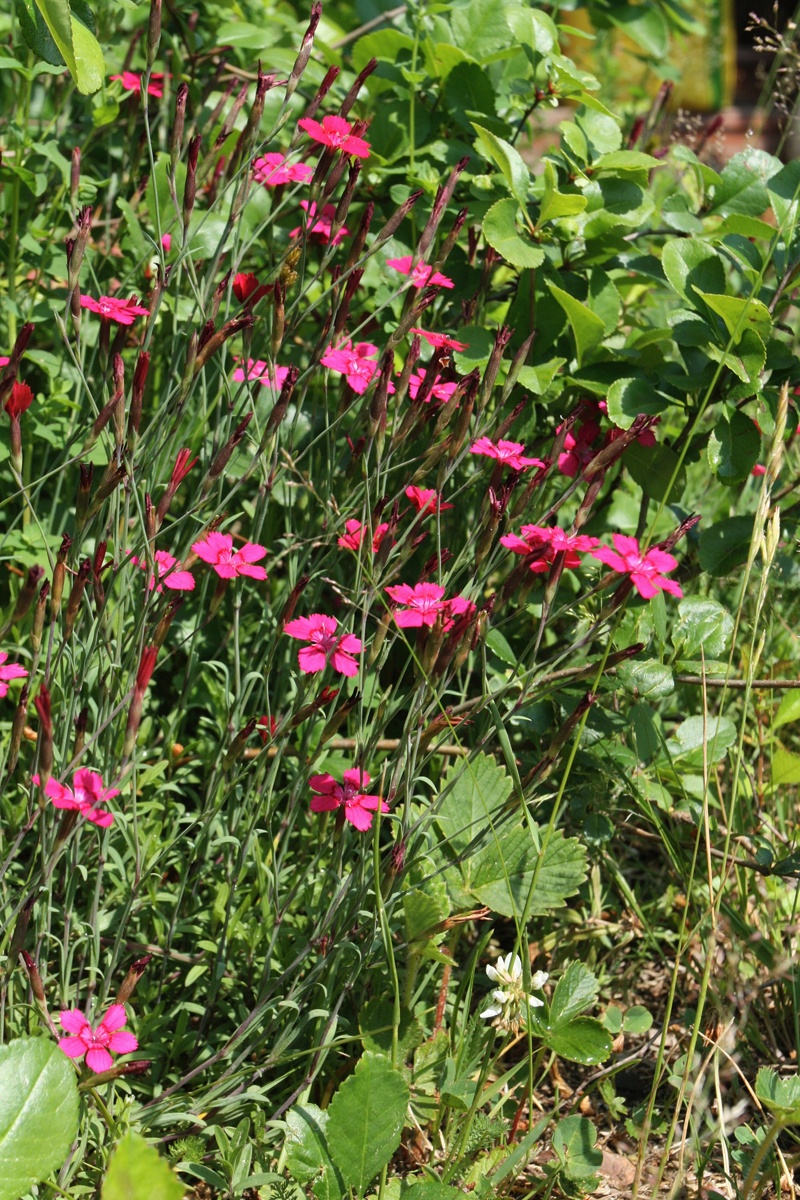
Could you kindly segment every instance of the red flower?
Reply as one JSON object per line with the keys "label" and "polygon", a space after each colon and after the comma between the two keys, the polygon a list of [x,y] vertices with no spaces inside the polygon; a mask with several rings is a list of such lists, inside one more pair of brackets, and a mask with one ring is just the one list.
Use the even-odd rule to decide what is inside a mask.
{"label": "red flower", "polygon": [[431,266],[422,262],[417,263],[411,271],[412,255],[387,260],[387,265],[405,275],[410,275],[412,286],[418,288],[436,286],[454,288],[454,282],[449,278],[438,272],[434,272]]}
{"label": "red flower", "polygon": [[539,554],[529,569],[535,573],[546,573],[558,553],[565,552],[564,566],[574,569],[582,565],[578,554],[588,552],[598,545],[598,539],[587,535],[569,535],[566,531],[556,527],[542,527],[534,525],[526,525],[521,528],[521,535],[511,534],[504,535],[500,539],[501,544],[521,555]]}
{"label": "red flower", "polygon": [[126,1054],[138,1049],[138,1042],[134,1035],[122,1028],[128,1022],[124,1005],[116,1004],[110,1007],[95,1029],[78,1009],[63,1010],[60,1014],[60,1021],[63,1028],[73,1036],[59,1039],[59,1048],[69,1057],[75,1059],[85,1056],[86,1065],[96,1075],[114,1066],[110,1051],[114,1053]]}
{"label": "red flower", "polygon": [[525,470],[533,466],[541,468],[545,465],[540,459],[525,457],[522,453],[525,445],[501,439],[495,444],[487,437],[481,437],[471,446],[470,452],[474,454],[489,456],[517,471]]}
{"label": "red flower", "polygon": [[[323,205],[320,216],[315,221],[316,213],[316,204],[312,201],[302,200],[299,205],[308,213],[309,221],[307,225],[307,235],[319,238],[322,242],[337,245],[350,234],[350,230],[343,225],[331,240],[332,225],[336,210],[336,206],[331,203]],[[302,226],[298,226],[289,233],[290,238],[297,238],[303,231]]]}
{"label": "red flower", "polygon": [[146,316],[150,314],[148,309],[138,305],[137,298],[122,300],[118,298],[103,296],[96,300],[87,295],[81,295],[80,303],[82,307],[100,315],[103,320],[112,321],[122,325],[129,326],[133,324],[137,316]]}
{"label": "red flower", "polygon": [[263,744],[272,739],[277,729],[277,720],[275,716],[264,715],[257,720],[256,729],[259,731]]}
{"label": "red flower", "polygon": [[309,781],[310,787],[316,794],[310,802],[311,811],[316,812],[334,811],[344,804],[346,820],[363,833],[371,827],[374,811],[389,812],[389,805],[377,795],[365,794],[361,789],[368,786],[371,778],[369,774],[357,768],[351,768],[343,772],[343,785],[339,785],[330,774],[313,775]]}
{"label": "red flower", "polygon": [[677,582],[664,578],[662,573],[673,571],[678,565],[678,561],[670,554],[657,548],[653,548],[642,554],[637,538],[616,533],[611,536],[616,550],[603,545],[592,551],[592,556],[618,572],[628,574],[635,589],[645,599],[652,599],[660,589],[679,598],[683,595],[682,590]]}
{"label": "red flower", "polygon": [[342,117],[334,115],[324,116],[321,123],[309,117],[298,120],[299,127],[306,131],[313,139],[325,145],[362,159],[369,157],[370,151],[370,144],[351,133],[352,125]]}
{"label": "red flower", "polygon": [[11,395],[4,407],[9,416],[13,420],[17,419],[29,408],[34,398],[34,394],[27,384],[19,382],[14,382]]}
{"label": "red flower", "polygon": [[276,152],[270,152],[256,159],[254,165],[255,180],[268,188],[294,182],[306,182],[312,178],[314,172],[312,168],[302,163],[288,163],[284,155]]}
{"label": "red flower", "polygon": [[[111,81],[120,80],[124,91],[140,93],[143,75],[127,70],[120,74],[109,77]],[[152,72],[147,90],[147,94],[159,99],[163,96],[163,81],[165,77],[163,73]]]}
{"label": "red flower", "polygon": [[262,360],[247,359],[247,369],[240,365],[234,370],[233,379],[237,382],[242,382],[246,380],[256,380],[266,387],[270,387],[275,391],[280,391],[289,372],[289,367],[275,366],[274,377],[270,374],[269,364]]}
{"label": "red flower", "polygon": [[405,489],[405,495],[411,502],[417,512],[426,515],[430,515],[455,507],[451,504],[442,502],[435,489],[425,489],[412,485]]}
{"label": "red flower", "polygon": [[[431,332],[427,332],[419,328],[412,328],[409,333],[418,335],[425,340],[432,346],[437,349],[449,348],[458,351],[463,351],[467,349],[469,344],[458,341],[442,334]],[[394,262],[403,260],[392,260]]]}
{"label": "red flower", "polygon": [[[181,564],[178,560],[165,551],[157,550],[154,555],[155,574],[150,576],[147,588],[151,591],[155,589],[160,595],[165,588],[177,591],[189,591],[195,589],[195,580],[191,573],[180,568]],[[131,555],[131,563],[147,571],[147,562]]]}
{"label": "red flower", "polygon": [[315,613],[307,617],[296,618],[284,625],[284,633],[293,638],[308,641],[311,645],[300,648],[298,658],[302,673],[315,673],[325,669],[329,662],[343,675],[350,677],[358,675],[358,665],[352,655],[360,653],[363,648],[361,640],[352,634],[336,635],[338,621],[331,616]]}
{"label": "red flower", "polygon": [[[355,551],[359,549],[365,535],[369,531],[357,520],[352,519],[345,522],[346,534],[341,536],[337,539],[339,547]],[[388,523],[381,523],[375,529],[372,540],[372,549],[373,553],[377,552],[389,528]]]}
{"label": "red flower", "polygon": [[273,285],[260,285],[256,276],[251,273],[238,273],[234,278],[232,287],[234,294],[240,303],[250,302],[251,307],[257,303],[262,297],[270,293],[273,289]]}

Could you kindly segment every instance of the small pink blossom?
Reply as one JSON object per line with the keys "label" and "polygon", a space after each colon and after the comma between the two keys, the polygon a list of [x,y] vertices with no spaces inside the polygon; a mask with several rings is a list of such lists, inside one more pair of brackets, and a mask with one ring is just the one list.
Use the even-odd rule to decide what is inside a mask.
{"label": "small pink blossom", "polygon": [[29,672],[18,664],[12,663],[7,663],[8,656],[8,652],[0,652],[0,698],[4,698],[8,692],[8,681],[29,676]]}
{"label": "small pink blossom", "polygon": [[[409,333],[418,335],[425,340],[432,346],[437,349],[443,349],[445,348],[463,352],[468,348],[469,344],[458,341],[440,333],[428,332],[420,328],[412,328]],[[400,260],[392,260],[395,262]]]}
{"label": "small pink blossom", "polygon": [[491,457],[515,470],[520,471],[533,467],[541,468],[545,465],[540,459],[525,457],[522,453],[525,448],[523,444],[500,439],[495,445],[488,437],[483,437],[475,441],[470,449],[471,453]]}
{"label": "small pink blossom", "polygon": [[62,1026],[71,1036],[59,1039],[59,1048],[70,1058],[79,1059],[85,1056],[86,1065],[96,1075],[113,1067],[111,1053],[126,1054],[138,1049],[138,1041],[133,1034],[122,1029],[128,1020],[124,1005],[116,1004],[110,1006],[103,1018],[94,1029],[83,1014],[77,1009],[62,1010],[59,1018]]}
{"label": "small pink blossom", "polygon": [[574,433],[568,431],[565,437],[564,448],[558,459],[558,470],[563,474],[572,478],[578,475],[598,451],[593,445],[600,433],[600,425],[594,420],[590,419],[579,424]]}
{"label": "small pink blossom", "polygon": [[439,272],[434,272],[431,266],[422,262],[418,262],[412,272],[411,267],[413,259],[412,255],[387,260],[387,265],[405,275],[411,275],[411,282],[413,287],[418,288],[436,286],[451,288],[455,286],[452,280]]}
{"label": "small pink blossom", "polygon": [[[441,380],[441,376],[437,375],[431,390],[425,398],[429,404],[432,398],[443,402],[451,398],[457,387],[456,382],[446,382]],[[411,399],[415,400],[424,380],[424,373],[411,373],[409,380],[409,392]]]}
{"label": "small pink blossom", "polygon": [[[329,203],[324,205],[319,216],[316,216],[316,205],[314,201],[300,200],[300,206],[308,213],[308,222],[306,228],[308,236],[318,238],[324,243],[330,243],[335,246],[350,235],[350,230],[343,225],[331,240],[332,226],[336,211],[336,205]],[[297,238],[303,233],[303,226],[298,226],[289,232],[290,238]]]}
{"label": "small pink blossom", "polygon": [[[334,348],[329,346],[320,361],[323,366],[345,375],[347,382],[354,392],[361,394],[365,393],[378,369],[378,364],[374,357],[378,352],[377,346],[362,341],[354,346],[349,340]],[[389,393],[393,393],[395,389],[393,384],[389,383],[388,388]]]}
{"label": "small pink blossom", "polygon": [[[165,587],[175,591],[190,591],[195,589],[195,580],[191,572],[179,568],[181,562],[165,551],[159,550],[154,553],[155,574],[149,576],[148,587],[150,591],[155,589],[160,595]],[[131,562],[142,569],[147,571],[147,562],[131,555]],[[173,570],[177,566],[179,569]]]}
{"label": "small pink blossom", "polygon": [[221,578],[228,579],[244,576],[259,580],[266,580],[267,573],[264,567],[253,565],[267,554],[266,548],[260,545],[247,542],[234,551],[232,535],[212,531],[204,538],[194,543],[191,548],[197,556],[213,567],[216,572]]}
{"label": "small pink blossom", "polygon": [[345,819],[362,833],[372,826],[374,811],[389,812],[389,805],[377,795],[365,794],[361,789],[369,786],[371,777],[367,772],[354,768],[343,771],[343,784],[339,784],[330,774],[313,775],[309,780],[310,788],[317,794],[311,799],[310,806],[312,812],[334,811],[344,804]]}
{"label": "small pink blossom", "polygon": [[615,550],[603,545],[591,552],[592,556],[616,571],[628,574],[635,589],[644,599],[652,599],[660,589],[679,598],[683,595],[682,590],[677,582],[663,577],[663,573],[673,571],[678,565],[678,561],[670,554],[655,547],[644,553],[640,550],[638,539],[615,532],[612,536]]}
{"label": "small pink blossom", "polygon": [[[44,787],[45,794],[57,809],[77,811],[87,820],[103,828],[109,827],[114,821],[114,814],[97,808],[120,794],[119,789],[105,788],[101,777],[98,773],[86,768],[80,768],[73,775],[73,785],[72,789],[50,777]],[[33,783],[38,786],[41,778],[36,773],[32,778]]]}
{"label": "small pink blossom", "polygon": [[263,386],[272,388],[276,391],[280,391],[289,372],[289,368],[284,366],[276,366],[272,376],[268,363],[262,360],[248,359],[246,369],[242,366],[238,366],[233,372],[233,381],[240,382],[247,380],[260,382]]}
{"label": "small pink blossom", "polygon": [[133,324],[137,316],[149,316],[149,310],[139,305],[136,297],[125,301],[114,297],[101,296],[98,301],[87,295],[81,295],[80,302],[81,307],[96,313],[104,320],[128,326]]}
{"label": "small pink blossom", "polygon": [[329,147],[340,150],[345,154],[364,159],[368,158],[370,153],[370,145],[363,139],[352,134],[352,125],[342,117],[328,114],[319,122],[311,118],[300,119],[297,124],[315,140]]}
{"label": "small pink blossom", "polygon": [[168,232],[163,234],[160,240],[163,249],[166,254],[168,254],[171,248],[172,240],[172,234]]}
{"label": "small pink blossom", "polygon": [[[120,80],[123,90],[136,93],[140,93],[143,75],[127,70],[120,74],[111,76],[110,81]],[[163,82],[165,77],[163,73],[153,72],[150,77],[150,81],[147,88],[147,94],[160,99],[163,95]]]}
{"label": "small pink blossom", "polygon": [[564,530],[557,527],[542,527],[534,525],[526,525],[521,527],[521,535],[507,534],[500,538],[501,544],[518,554],[527,555],[535,553],[539,555],[529,568],[535,573],[545,573],[559,552],[565,554],[564,563],[565,567],[575,569],[581,565],[580,553],[588,552],[598,545],[598,539],[587,535],[570,535]]}
{"label": "small pink blossom", "polygon": [[762,464],[755,464],[751,471],[751,475],[755,477],[763,476],[766,472],[766,466]]}
{"label": "small pink blossom", "polygon": [[[365,535],[368,535],[368,529],[357,520],[352,519],[345,522],[346,534],[339,537],[336,541],[341,548],[356,551],[360,548]],[[377,552],[389,528],[388,523],[381,523],[375,529],[372,539],[372,547],[373,553]]]}
{"label": "small pink blossom", "polygon": [[448,602],[444,600],[445,589],[439,585],[425,582],[414,585],[402,584],[391,586],[385,589],[389,596],[402,607],[395,610],[393,615],[397,625],[402,628],[423,627],[433,627],[439,614],[447,614]]}
{"label": "small pink blossom", "polygon": [[256,724],[256,730],[260,733],[262,744],[266,744],[268,740],[272,740],[277,730],[277,720],[275,716],[270,716],[265,714],[259,718]]}
{"label": "small pink blossom", "polygon": [[284,625],[284,633],[299,640],[307,641],[311,644],[299,650],[298,658],[301,671],[308,674],[322,671],[330,662],[336,671],[351,678],[358,674],[358,664],[352,656],[361,652],[363,648],[361,640],[352,634],[336,635],[338,623],[335,618],[315,612],[307,617],[296,618]]}
{"label": "small pink blossom", "polygon": [[254,165],[254,173],[256,181],[267,187],[272,187],[297,182],[308,182],[314,174],[313,168],[303,163],[289,163],[283,154],[276,152],[270,152],[256,159]]}
{"label": "small pink blossom", "polygon": [[418,513],[425,515],[434,515],[438,512],[454,508],[452,504],[442,502],[435,489],[425,489],[412,485],[405,489],[405,494]]}

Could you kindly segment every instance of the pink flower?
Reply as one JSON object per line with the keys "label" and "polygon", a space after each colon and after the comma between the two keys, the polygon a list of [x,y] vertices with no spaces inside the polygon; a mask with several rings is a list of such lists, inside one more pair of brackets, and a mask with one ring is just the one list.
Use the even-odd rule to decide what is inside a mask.
{"label": "pink flower", "polygon": [[[120,80],[124,91],[139,93],[141,89],[142,75],[138,73],[126,70],[120,74],[109,77],[111,81]],[[163,96],[163,81],[165,77],[163,73],[152,72],[150,77],[150,81],[147,90],[147,94],[159,99]]]}
{"label": "pink flower", "polygon": [[491,457],[517,471],[522,471],[534,466],[540,468],[545,465],[540,459],[525,457],[521,452],[525,449],[523,444],[500,439],[495,445],[488,437],[483,437],[474,442],[470,449],[470,453]]}
{"label": "pink flower", "polygon": [[10,360],[7,356],[0,356],[0,367],[6,366]]}
{"label": "pink flower", "polygon": [[249,301],[251,307],[255,305],[262,297],[270,293],[273,289],[273,285],[260,285],[256,276],[251,273],[237,273],[234,278],[232,288],[234,294],[241,304]]}
{"label": "pink flower", "polygon": [[[445,335],[433,332],[427,332],[420,328],[412,328],[409,333],[418,335],[425,340],[432,346],[437,349],[449,348],[458,351],[463,351],[467,349],[469,344],[460,342]],[[393,260],[394,263],[405,260]]]}
{"label": "pink flower", "polygon": [[268,576],[264,567],[252,565],[267,554],[267,550],[263,546],[247,542],[239,549],[233,550],[233,535],[214,532],[207,533],[205,538],[194,543],[191,548],[197,556],[213,567],[216,572],[221,578],[228,579],[244,576],[259,580],[265,580]]}
{"label": "pink flower", "polygon": [[160,240],[163,249],[166,254],[168,254],[171,248],[172,240],[172,234],[168,232],[163,234]]}
{"label": "pink flower", "polygon": [[431,266],[422,262],[417,263],[411,271],[412,255],[401,257],[387,260],[387,265],[405,275],[411,275],[412,286],[418,289],[427,286],[439,286],[453,289],[454,284],[451,279],[438,272],[434,272]]}
{"label": "pink flower", "polygon": [[531,565],[530,570],[536,573],[543,573],[547,571],[558,553],[565,553],[564,566],[574,569],[582,565],[578,554],[588,552],[598,545],[598,539],[587,535],[569,535],[566,531],[556,527],[542,527],[534,525],[526,525],[521,528],[521,536],[509,534],[500,538],[500,543],[518,554],[527,555],[538,552],[540,556]]}
{"label": "pink flower", "polygon": [[103,320],[112,321],[122,325],[129,326],[133,324],[137,316],[146,316],[150,314],[148,309],[138,305],[137,298],[122,300],[118,298],[103,296],[96,300],[87,295],[81,295],[80,303],[82,307],[100,315]]}
{"label": "pink flower", "polygon": [[18,664],[12,663],[7,664],[8,654],[5,652],[0,652],[0,698],[4,698],[8,692],[8,681],[19,678],[27,677],[29,672]]}
{"label": "pink flower", "polygon": [[289,372],[289,367],[275,366],[274,377],[270,374],[269,364],[262,360],[247,359],[247,369],[238,365],[233,374],[234,381],[241,382],[245,380],[257,381],[266,387],[270,387],[279,392]]}
{"label": "pink flower", "polygon": [[277,729],[277,720],[275,716],[269,716],[265,714],[259,718],[256,724],[256,730],[260,733],[262,744],[266,744],[267,741],[273,738]]}
{"label": "pink flower", "polygon": [[293,638],[308,641],[311,645],[300,648],[298,658],[301,671],[308,674],[323,671],[330,661],[335,670],[348,677],[358,675],[358,665],[352,655],[360,653],[363,648],[361,640],[352,634],[336,635],[338,621],[331,616],[315,613],[307,617],[296,618],[284,625],[284,633]]}
{"label": "pink flower", "polygon": [[[301,200],[300,205],[308,214],[307,232],[309,236],[317,237],[324,243],[331,242],[332,245],[338,245],[351,231],[342,225],[331,241],[332,224],[336,211],[336,206],[331,203],[323,205],[320,216],[315,220],[316,214],[316,205],[313,201]],[[299,237],[304,230],[301,225],[290,231],[289,236],[293,238]]]}
{"label": "pink flower", "polygon": [[[195,579],[190,572],[182,569],[172,570],[176,566],[180,568],[180,562],[165,551],[159,550],[154,553],[155,567],[155,574],[150,576],[148,583],[149,591],[155,590],[162,594],[164,587],[178,591],[190,591],[195,589]],[[147,562],[131,555],[131,563],[147,571]],[[156,576],[160,582],[156,584]]]}
{"label": "pink flower", "polygon": [[405,494],[419,514],[430,515],[455,507],[451,504],[442,502],[435,489],[425,489],[412,485],[405,489]]}
{"label": "pink flower", "polygon": [[[81,768],[73,774],[73,785],[72,789],[50,777],[44,787],[44,791],[56,808],[77,811],[86,819],[102,828],[110,826],[114,820],[114,815],[106,811],[100,811],[97,807],[120,794],[119,789],[105,788],[101,777],[98,773],[86,768]],[[41,778],[37,775],[32,775],[33,784],[39,785]]]}
{"label": "pink flower", "polygon": [[311,118],[303,118],[298,121],[298,126],[304,130],[315,140],[325,145],[362,159],[369,157],[370,147],[369,143],[351,133],[353,126],[342,117],[334,115],[325,115],[321,123]]}
{"label": "pink flower", "polygon": [[310,787],[316,794],[310,802],[311,811],[318,812],[333,811],[344,805],[346,819],[357,829],[362,832],[371,828],[374,811],[389,812],[389,805],[377,795],[366,794],[359,789],[368,787],[371,776],[357,767],[343,771],[343,785],[339,785],[330,774],[313,775],[309,781]]}
{"label": "pink flower", "polygon": [[598,452],[593,445],[600,433],[600,426],[595,420],[587,420],[578,425],[575,433],[569,432],[565,436],[564,449],[558,459],[558,469],[561,473],[573,478],[579,473]]}
{"label": "pink flower", "polygon": [[[455,382],[443,382],[438,374],[431,390],[425,398],[429,404],[432,398],[443,402],[449,399],[455,391],[457,386]],[[424,372],[411,373],[409,380],[409,392],[412,400],[415,400],[424,379]]]}
{"label": "pink flower", "polygon": [[397,625],[402,628],[421,627],[433,627],[439,613],[447,614],[448,602],[444,600],[445,589],[439,585],[424,582],[414,585],[402,584],[391,586],[385,589],[391,598],[402,606],[393,613]]}
{"label": "pink flower", "polygon": [[755,464],[751,471],[751,475],[755,477],[763,476],[766,472],[766,466],[762,464]]}
{"label": "pink flower", "polygon": [[[352,519],[345,522],[346,534],[341,536],[336,540],[341,548],[357,551],[360,547],[364,537],[369,531],[358,520]],[[377,552],[389,528],[388,523],[381,523],[375,529],[372,540],[372,549],[373,553]]]}
{"label": "pink flower", "polygon": [[255,180],[268,188],[294,182],[306,182],[311,179],[314,173],[313,168],[303,163],[288,163],[284,155],[277,152],[270,152],[256,159],[254,165]]}
{"label": "pink flower", "polygon": [[616,571],[629,574],[632,583],[639,594],[646,599],[652,599],[659,590],[667,592],[679,598],[683,595],[682,590],[677,582],[663,578],[663,573],[674,570],[678,565],[678,561],[670,554],[655,547],[642,554],[637,538],[615,533],[611,536],[616,550],[603,545],[592,551],[592,556]]}
{"label": "pink flower", "polygon": [[[378,369],[378,364],[372,356],[377,355],[378,347],[370,343],[362,342],[354,345],[348,340],[336,348],[329,346],[320,361],[322,365],[345,375],[347,382],[355,393],[364,394]],[[388,388],[389,393],[393,393],[395,389],[393,384],[389,383]]]}
{"label": "pink flower", "polygon": [[62,1010],[59,1018],[63,1028],[73,1036],[59,1039],[58,1046],[69,1058],[78,1059],[84,1056],[87,1067],[96,1075],[113,1067],[111,1053],[126,1054],[138,1049],[138,1041],[133,1034],[122,1029],[128,1020],[124,1005],[115,1004],[111,1006],[94,1030],[83,1014],[77,1009]]}

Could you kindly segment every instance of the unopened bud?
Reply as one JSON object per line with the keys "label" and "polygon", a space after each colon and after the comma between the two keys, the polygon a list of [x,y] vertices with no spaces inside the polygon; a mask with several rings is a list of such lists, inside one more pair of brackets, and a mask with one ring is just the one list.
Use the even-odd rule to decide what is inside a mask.
{"label": "unopened bud", "polygon": [[71,635],[80,606],[91,569],[91,561],[87,558],[81,562],[68,598],[65,615],[64,638],[68,639]]}

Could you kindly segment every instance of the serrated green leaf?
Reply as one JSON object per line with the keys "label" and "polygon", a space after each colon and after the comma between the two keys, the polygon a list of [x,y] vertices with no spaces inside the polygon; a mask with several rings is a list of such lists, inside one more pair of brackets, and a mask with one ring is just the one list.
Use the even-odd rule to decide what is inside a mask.
{"label": "serrated green leaf", "polygon": [[346,1183],[355,1189],[358,1195],[363,1195],[369,1184],[388,1162],[399,1144],[409,1098],[408,1087],[402,1074],[393,1068],[383,1055],[366,1052],[359,1061],[353,1074],[346,1079],[335,1095],[328,1111],[327,1137],[333,1159]]}
{"label": "serrated green leaf", "polygon": [[36,1183],[46,1178],[64,1164],[78,1130],[78,1096],[76,1076],[73,1066],[53,1042],[43,1037],[17,1039],[0,1048],[0,1200],[18,1200]]}
{"label": "serrated green leaf", "polygon": [[[359,1011],[359,1028],[365,1049],[388,1057],[392,1054],[394,1006],[391,1000],[373,996]],[[420,1023],[405,1006],[401,1006],[398,1034],[398,1045],[399,1061],[404,1062],[408,1059],[415,1048],[420,1045],[425,1037]]]}
{"label": "serrated green leaf", "polygon": [[781,1078],[773,1069],[762,1067],[757,1073],[755,1089],[758,1100],[773,1112],[781,1115],[800,1114],[800,1078],[797,1074]]}
{"label": "serrated green leaf", "polygon": [[586,307],[586,305],[547,279],[547,285],[553,297],[566,314],[576,343],[576,354],[578,365],[583,365],[587,359],[602,342],[605,335],[604,322]]}
{"label": "serrated green leaf", "polygon": [[575,961],[570,963],[556,986],[550,1003],[549,1024],[553,1030],[557,1030],[584,1011],[596,1001],[598,993],[598,983],[592,971],[582,963]]}
{"label": "serrated green leaf", "polygon": [[733,616],[718,602],[710,597],[690,596],[682,599],[678,605],[678,618],[672,629],[672,642],[678,654],[686,660],[694,657],[702,646],[704,654],[711,659],[720,659],[727,649],[734,626]]}
{"label": "serrated green leaf", "polygon": [[294,1105],[286,1117],[287,1132],[285,1146],[288,1169],[294,1180],[304,1185],[315,1179],[314,1191],[319,1200],[341,1200],[348,1189],[338,1169],[333,1163],[328,1149],[327,1130],[329,1111],[323,1111],[313,1104]]}
{"label": "serrated green leaf", "polygon": [[510,264],[520,269],[530,269],[538,267],[545,260],[544,250],[521,236],[517,229],[516,218],[519,207],[517,200],[512,198],[505,198],[496,202],[485,215],[483,223],[483,232],[487,242]]}
{"label": "serrated green leaf", "polygon": [[481,854],[479,863],[471,883],[471,889],[481,902],[497,912],[509,917],[521,914],[528,903],[537,862],[539,867],[528,916],[543,915],[564,905],[566,898],[576,893],[585,877],[585,849],[576,838],[567,839],[560,830],[552,835],[543,853],[534,845],[528,826],[521,824],[511,828],[504,827],[496,841],[488,842]]}
{"label": "serrated green leaf", "polygon": [[795,754],[779,745],[773,753],[771,764],[771,782],[773,787],[793,785],[800,783],[800,755]]}
{"label": "serrated green leaf", "polygon": [[609,388],[607,395],[608,416],[613,423],[623,429],[628,429],[639,414],[654,415],[664,412],[670,405],[671,401],[656,390],[651,382],[643,378],[625,377],[614,381]]}
{"label": "serrated green leaf", "polygon": [[667,749],[673,759],[682,758],[684,766],[702,766],[704,759],[703,748],[710,764],[722,759],[729,748],[737,742],[737,731],[732,721],[725,717],[713,717],[705,718],[699,715],[687,718],[677,728],[667,744]]}
{"label": "serrated green leaf", "polygon": [[636,697],[644,699],[655,699],[671,694],[675,687],[672,669],[667,665],[654,660],[632,661],[620,664],[617,670],[617,677],[625,689]]}
{"label": "serrated green leaf", "polygon": [[102,1200],[181,1200],[185,1190],[183,1184],[159,1155],[155,1147],[148,1144],[141,1135],[130,1130],[121,1140],[112,1152],[107,1174],[102,1187]]}
{"label": "serrated green leaf", "polygon": [[545,1044],[559,1056],[568,1060],[586,1065],[595,1065],[604,1061],[609,1057],[612,1047],[611,1036],[599,1021],[591,1017],[576,1017],[544,1037]]}
{"label": "serrated green leaf", "polygon": [[695,291],[714,312],[721,316],[730,335],[740,339],[746,329],[752,329],[763,338],[768,338],[772,331],[772,319],[768,309],[762,302],[754,298],[721,295],[705,292],[693,285]]}
{"label": "serrated green leaf", "polygon": [[68,0],[34,0],[56,46],[62,56],[79,91],[84,94],[91,94],[99,90],[103,83],[105,72],[104,58],[99,44],[93,33],[83,24],[73,18]]}
{"label": "serrated green leaf", "polygon": [[696,309],[698,292],[723,294],[725,290],[725,271],[723,261],[715,250],[705,242],[694,239],[672,238],[664,247],[661,260],[665,275],[676,292]]}
{"label": "serrated green leaf", "polygon": [[505,770],[488,755],[481,753],[468,764],[456,764],[448,773],[444,783],[454,782],[441,801],[436,814],[436,821],[443,839],[454,854],[460,855],[473,845],[480,834],[484,832],[502,807],[511,790],[511,782]]}
{"label": "serrated green leaf", "polygon": [[732,157],[722,170],[719,183],[715,189],[709,213],[738,213],[759,218],[769,206],[770,200],[766,185],[769,180],[780,173],[783,165],[780,160],[762,150],[751,147]]}

